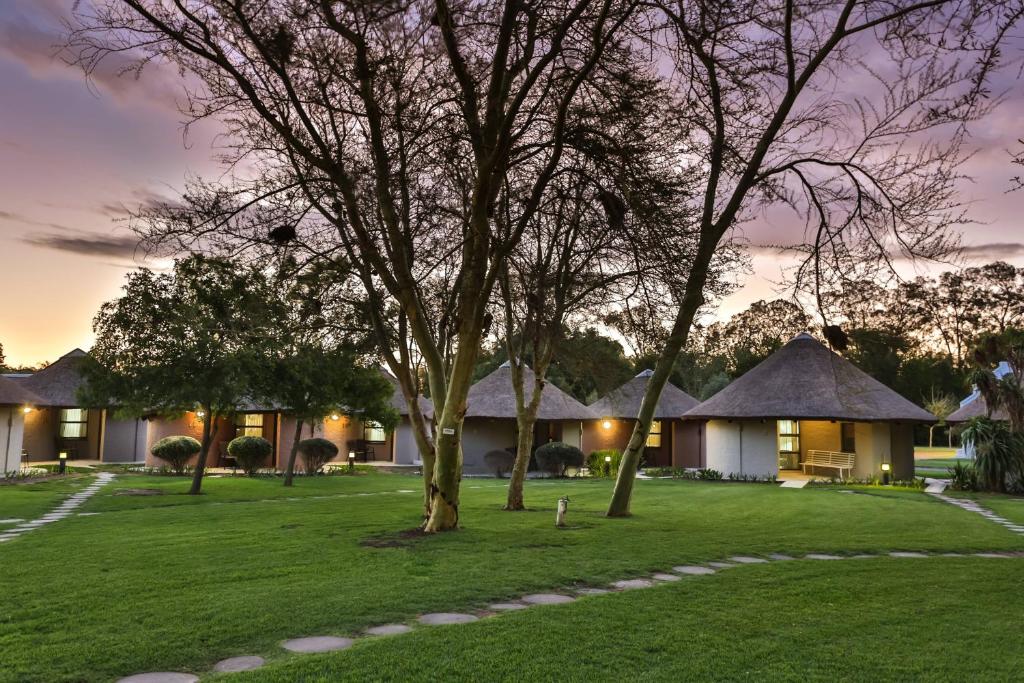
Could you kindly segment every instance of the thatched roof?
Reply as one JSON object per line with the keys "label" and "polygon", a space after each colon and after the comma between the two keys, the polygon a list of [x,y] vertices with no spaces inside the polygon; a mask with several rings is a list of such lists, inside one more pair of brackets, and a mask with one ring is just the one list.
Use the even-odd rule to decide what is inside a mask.
{"label": "thatched roof", "polygon": [[39,397],[42,401],[41,405],[53,407],[76,407],[80,405],[77,396],[77,391],[84,381],[80,371],[81,362],[86,356],[86,352],[76,348],[45,368],[25,377],[16,380],[20,385]]}
{"label": "thatched roof", "polygon": [[[974,417],[987,416],[988,412],[987,403],[983,395],[979,393],[970,400],[963,404],[955,411],[947,417],[947,421],[953,423],[964,422]],[[991,417],[996,420],[1009,421],[1009,416],[1005,408],[1000,407],[993,411]]]}
{"label": "thatched roof", "polygon": [[[617,419],[636,419],[650,378],[654,373],[650,370],[644,370],[635,377],[590,405],[590,409],[596,416]],[[665,385],[655,410],[654,419],[675,419],[698,404],[696,399],[669,382]]]}
{"label": "thatched roof", "polygon": [[[402,393],[398,379],[383,368],[380,369],[381,374],[393,385],[394,389],[391,400],[392,407],[402,416],[408,416],[410,412],[408,405]],[[418,400],[421,413],[428,418],[433,417],[433,405],[429,398],[419,395]]]}
{"label": "thatched roof", "polygon": [[861,421],[935,422],[934,416],[868,375],[828,349],[806,333],[801,333],[765,360],[706,401],[685,413],[683,419],[808,419]]}
{"label": "thatched roof", "polygon": [[20,381],[6,377],[0,377],[0,405],[19,405],[36,406],[43,405],[44,401],[38,396],[23,386]]}
{"label": "thatched roof", "polygon": [[[516,404],[509,363],[507,362],[493,372],[475,383],[470,389],[468,396],[468,406],[466,417],[507,418],[516,419]],[[597,418],[589,408],[576,400],[551,383],[546,381],[541,397],[537,418],[541,420],[588,420]],[[523,378],[528,397],[534,379],[534,373],[528,366],[523,367]]]}

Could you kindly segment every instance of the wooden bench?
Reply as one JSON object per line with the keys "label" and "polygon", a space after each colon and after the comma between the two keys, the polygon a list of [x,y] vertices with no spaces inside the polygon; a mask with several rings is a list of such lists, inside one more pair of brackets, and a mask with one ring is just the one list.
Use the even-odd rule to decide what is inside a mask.
{"label": "wooden bench", "polygon": [[847,469],[851,475],[854,464],[855,454],[851,453],[833,451],[809,450],[801,464],[805,475],[808,467],[820,467],[838,470],[841,478],[843,477],[843,471]]}

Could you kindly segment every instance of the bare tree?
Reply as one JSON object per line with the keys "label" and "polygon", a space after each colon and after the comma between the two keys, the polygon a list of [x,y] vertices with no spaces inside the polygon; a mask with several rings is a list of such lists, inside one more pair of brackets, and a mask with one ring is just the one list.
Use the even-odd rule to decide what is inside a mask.
{"label": "bare tree", "polygon": [[985,79],[997,65],[1000,30],[1017,20],[1022,9],[1016,4],[959,0],[740,1],[672,0],[658,4],[669,28],[655,35],[655,42],[673,62],[680,122],[692,132],[688,159],[702,167],[707,176],[699,203],[699,244],[674,321],[648,387],[633,434],[624,453],[608,515],[627,516],[636,470],[658,398],[703,301],[708,267],[722,239],[768,206],[786,206],[805,221],[805,240],[794,245],[808,256],[795,276],[796,282],[828,283],[830,277],[891,268],[894,258],[940,258],[957,245],[947,231],[964,219],[953,188],[964,153],[965,126],[986,112]]}
{"label": "bare tree", "polygon": [[[104,0],[80,12],[68,43],[87,73],[110,53],[140,53],[140,66],[151,60],[168,60],[200,86],[190,93],[188,111],[192,119],[215,117],[225,122],[235,147],[233,162],[256,166],[256,175],[280,178],[274,190],[300,194],[322,221],[336,231],[338,244],[358,268],[373,311],[383,312],[388,298],[401,309],[401,324],[423,359],[438,424],[430,462],[423,444],[424,468],[432,472],[427,532],[457,527],[461,470],[461,430],[471,374],[486,327],[486,310],[502,259],[515,246],[562,155],[566,112],[616,41],[615,35],[630,18],[633,4],[619,0],[510,0],[500,5],[448,1],[383,3],[281,0],[255,4],[222,0],[167,3],[160,0]],[[529,168],[527,201],[517,223],[499,238],[493,225],[503,185],[513,168]],[[440,262],[453,263],[443,325],[432,317],[421,275]],[[415,412],[413,379],[398,367],[401,389]],[[375,314],[373,324],[379,335],[384,322]]]}

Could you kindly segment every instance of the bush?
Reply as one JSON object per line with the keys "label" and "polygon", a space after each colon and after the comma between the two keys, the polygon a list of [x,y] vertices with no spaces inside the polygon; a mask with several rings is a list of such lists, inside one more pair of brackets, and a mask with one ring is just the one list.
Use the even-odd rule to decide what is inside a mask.
{"label": "bush", "polygon": [[968,491],[978,491],[981,487],[977,471],[971,462],[956,462],[953,467],[948,468],[948,472],[950,480],[950,487],[955,490]]}
{"label": "bush", "polygon": [[[617,475],[622,456],[621,451],[614,449],[605,449],[592,451],[587,458],[587,466],[591,476],[598,477],[612,477]],[[607,462],[605,457],[610,457],[611,461]]]}
{"label": "bush", "polygon": [[317,474],[323,467],[328,462],[338,455],[339,449],[337,445],[327,439],[319,438],[311,438],[300,441],[297,448],[298,452],[303,456],[304,468],[307,475]]}
{"label": "bush", "polygon": [[228,454],[234,458],[238,464],[248,476],[254,475],[264,462],[273,452],[273,447],[271,443],[262,437],[248,436],[241,436],[232,440],[227,447]]}
{"label": "bush", "polygon": [[516,454],[507,450],[494,450],[487,452],[484,456],[484,462],[489,469],[494,472],[497,478],[503,478],[505,473],[511,471],[515,461]]}
{"label": "bush", "polygon": [[555,441],[544,444],[535,450],[534,455],[540,468],[556,476],[563,476],[567,467],[582,467],[584,460],[584,455],[580,449],[560,441]]}
{"label": "bush", "polygon": [[699,480],[718,481],[723,479],[723,474],[719,471],[708,468],[703,468],[698,470],[697,474]]}
{"label": "bush", "polygon": [[168,463],[173,471],[177,474],[183,474],[188,460],[199,453],[202,449],[200,442],[190,436],[171,436],[161,439],[153,445],[151,452],[154,456]]}

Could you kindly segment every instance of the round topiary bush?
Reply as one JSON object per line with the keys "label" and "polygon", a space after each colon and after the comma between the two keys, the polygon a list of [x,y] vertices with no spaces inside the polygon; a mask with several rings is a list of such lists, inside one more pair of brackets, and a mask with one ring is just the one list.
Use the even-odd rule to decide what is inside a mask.
{"label": "round topiary bush", "polygon": [[494,472],[497,478],[503,478],[505,474],[511,470],[514,464],[516,455],[508,450],[492,450],[484,454],[484,462],[489,469]]}
{"label": "round topiary bush", "polygon": [[540,468],[556,476],[564,476],[566,467],[582,467],[584,460],[584,455],[580,449],[560,441],[554,441],[543,445],[536,449],[534,455]]}
{"label": "round topiary bush", "polygon": [[228,454],[234,458],[238,464],[248,476],[254,475],[273,451],[272,443],[262,437],[250,436],[240,436],[232,440],[227,447]]}
{"label": "round topiary bush", "polygon": [[324,465],[338,455],[339,449],[337,445],[327,439],[319,438],[310,438],[299,442],[297,450],[303,456],[304,468],[307,475],[315,474],[321,470]]}
{"label": "round topiary bush", "polygon": [[159,440],[153,446],[151,450],[152,455],[168,463],[172,470],[177,474],[183,474],[187,463],[191,458],[199,453],[201,449],[200,441],[188,436],[170,436]]}

